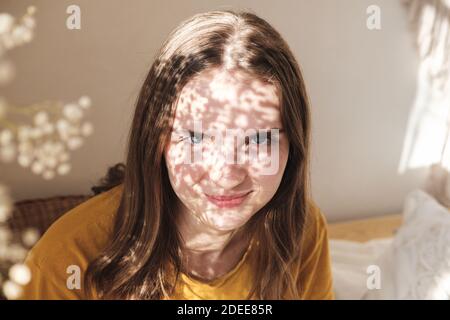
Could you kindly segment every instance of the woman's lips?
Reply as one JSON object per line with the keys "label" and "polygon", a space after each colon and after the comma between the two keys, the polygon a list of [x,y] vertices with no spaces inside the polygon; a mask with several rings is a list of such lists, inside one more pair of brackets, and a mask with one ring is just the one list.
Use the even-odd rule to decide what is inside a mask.
{"label": "woman's lips", "polygon": [[218,196],[205,194],[209,201],[213,203],[217,206],[221,208],[229,208],[239,206],[246,198],[251,192],[250,190],[249,192],[242,194],[230,196]]}

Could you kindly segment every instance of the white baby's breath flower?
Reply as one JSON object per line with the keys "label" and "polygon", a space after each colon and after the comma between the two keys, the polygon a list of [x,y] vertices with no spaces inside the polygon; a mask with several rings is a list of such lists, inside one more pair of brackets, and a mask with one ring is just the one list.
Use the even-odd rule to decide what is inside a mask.
{"label": "white baby's breath flower", "polygon": [[52,169],[56,167],[58,163],[57,159],[55,157],[51,156],[48,156],[43,159],[42,159],[46,167]]}
{"label": "white baby's breath flower", "polygon": [[33,129],[29,126],[25,125],[21,126],[19,126],[18,131],[18,137],[19,141],[25,141],[29,139],[30,137],[31,129]]}
{"label": "white baby's breath flower", "polygon": [[16,283],[20,285],[25,285],[30,282],[31,278],[31,273],[29,269],[26,265],[19,263],[14,265],[9,269],[9,278]]}
{"label": "white baby's breath flower", "polygon": [[31,29],[24,25],[23,27],[22,25],[23,30],[21,30],[21,32],[20,37],[21,35],[20,41],[23,42],[27,43],[31,41],[33,38],[33,33],[32,29]]}
{"label": "white baby's breath flower", "polygon": [[87,96],[84,96],[80,97],[80,98],[78,102],[80,106],[84,109],[87,109],[91,107],[91,99]]}
{"label": "white baby's breath flower", "polygon": [[6,51],[24,43],[29,42],[33,39],[33,29],[35,28],[34,9],[31,9],[23,16],[19,22],[16,22],[14,17],[9,14],[5,13],[0,13],[0,58]]}
{"label": "white baby's breath flower", "polygon": [[60,138],[64,141],[68,140],[69,136],[69,130],[70,126],[67,120],[63,119],[59,119],[56,124],[56,125]]}
{"label": "white baby's breath flower", "polygon": [[28,30],[28,29],[23,26],[19,25],[18,25],[14,27],[13,28],[11,33],[12,37],[17,44],[20,44],[24,42],[24,38],[27,36],[25,36]]}
{"label": "white baby's breath flower", "polygon": [[79,148],[83,145],[83,140],[81,138],[77,137],[72,137],[67,141],[67,145],[70,150],[75,150]]}
{"label": "white baby's breath flower", "polygon": [[32,157],[28,155],[24,154],[20,154],[18,158],[18,162],[20,166],[25,167],[31,166],[30,165],[32,161]]}
{"label": "white baby's breath flower", "polygon": [[20,165],[24,167],[26,167],[30,166],[35,156],[37,150],[35,149],[31,143],[27,142],[23,142],[18,145],[18,156],[17,160]]}
{"label": "white baby's breath flower", "polygon": [[14,136],[11,130],[7,129],[0,131],[0,146],[3,146],[11,144],[12,141]]}
{"label": "white baby's breath flower", "polygon": [[42,174],[44,175],[42,175],[45,180],[50,180],[54,178],[55,176],[55,172],[51,170],[47,170]]}
{"label": "white baby's breath flower", "polygon": [[63,107],[63,115],[69,120],[74,122],[78,121],[83,117],[83,113],[80,107],[75,104],[68,104]]}
{"label": "white baby's breath flower", "polygon": [[30,132],[30,137],[33,139],[40,139],[43,135],[43,131],[38,127],[34,127],[36,128],[32,128]]}
{"label": "white baby's breath flower", "polygon": [[62,163],[64,164],[59,165],[57,169],[58,174],[61,175],[65,175],[69,173],[71,169],[71,168],[70,164],[66,163]]}
{"label": "white baby's breath flower", "polygon": [[81,131],[82,135],[86,137],[92,135],[94,128],[93,130],[93,125],[89,122],[85,122],[81,127]]}
{"label": "white baby's breath flower", "polygon": [[0,13],[0,35],[5,34],[10,32],[14,23],[15,18],[11,15],[7,13]]}
{"label": "white baby's breath flower", "polygon": [[36,158],[36,162],[32,166],[32,171],[37,174],[41,174],[46,179],[52,179],[55,174],[54,169],[62,162],[60,159],[60,154],[65,152],[65,148],[62,142],[56,141],[47,141],[42,143],[36,147],[36,153],[35,151]]}
{"label": "white baby's breath flower", "polygon": [[30,15],[34,15],[36,11],[36,7],[34,6],[31,6],[27,7],[27,14]]}
{"label": "white baby's breath flower", "polygon": [[[91,105],[91,99],[87,96],[81,96],[77,102],[64,105],[61,111],[62,118],[58,119],[53,119],[53,113],[49,113],[46,109],[35,113],[32,119],[32,125],[18,125],[16,134],[10,130],[4,130],[0,131],[0,160],[5,161],[10,161],[17,159],[18,164],[24,167],[29,167],[31,171],[35,174],[41,175],[46,180],[53,179],[56,174],[65,175],[69,173],[71,169],[70,160],[71,156],[69,151],[79,149],[84,143],[84,138],[93,134],[93,126],[91,122],[82,121],[84,116],[84,109],[88,109]],[[16,31],[16,36],[25,30],[19,28]],[[33,24],[30,19],[30,26]]]}
{"label": "white baby's breath flower", "polygon": [[13,207],[11,203],[6,203],[2,202],[1,204],[0,202],[0,222],[5,222],[9,217],[10,216],[13,209]]}
{"label": "white baby's breath flower", "polygon": [[36,24],[35,19],[33,17],[29,16],[25,16],[22,20],[23,21],[23,25],[29,29],[34,29]]}
{"label": "white baby's breath flower", "polygon": [[40,234],[39,233],[36,229],[32,228],[27,228],[22,234],[22,240],[25,245],[29,247],[33,246],[38,240],[40,238]]}
{"label": "white baby's breath flower", "polygon": [[12,300],[18,299],[22,293],[22,287],[21,287],[17,284],[14,282],[10,280],[8,280],[4,282],[2,287],[4,295],[5,295],[7,299]]}
{"label": "white baby's breath flower", "polygon": [[34,117],[34,121],[35,125],[39,126],[43,126],[49,123],[49,118],[48,113],[44,111],[39,111]]}
{"label": "white baby's breath flower", "polygon": [[42,174],[42,171],[43,173],[45,167],[44,166],[40,161],[36,161],[31,165],[31,169],[34,174]]}
{"label": "white baby's breath flower", "polygon": [[12,207],[7,204],[0,204],[0,222],[3,222],[7,220],[11,213],[12,209]]}
{"label": "white baby's breath flower", "polygon": [[68,130],[69,126],[70,126],[67,120],[63,119],[59,119],[57,122],[57,129],[61,131]]}

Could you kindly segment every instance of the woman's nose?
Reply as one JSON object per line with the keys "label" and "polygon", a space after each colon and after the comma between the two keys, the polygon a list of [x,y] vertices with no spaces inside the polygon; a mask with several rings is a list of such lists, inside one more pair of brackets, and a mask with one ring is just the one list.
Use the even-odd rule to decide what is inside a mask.
{"label": "woman's nose", "polygon": [[214,166],[209,174],[211,180],[216,184],[224,189],[232,189],[237,186],[243,183],[245,179],[246,175],[245,170],[237,165],[233,164],[227,164],[225,163],[223,167]]}
{"label": "woman's nose", "polygon": [[234,146],[234,143],[226,142],[221,146],[217,146],[217,150],[216,150],[213,163],[211,165],[210,171],[209,173],[210,179],[220,186],[225,189],[230,189],[240,184],[244,181],[247,174],[245,169],[243,165],[237,163],[235,155],[236,149]]}

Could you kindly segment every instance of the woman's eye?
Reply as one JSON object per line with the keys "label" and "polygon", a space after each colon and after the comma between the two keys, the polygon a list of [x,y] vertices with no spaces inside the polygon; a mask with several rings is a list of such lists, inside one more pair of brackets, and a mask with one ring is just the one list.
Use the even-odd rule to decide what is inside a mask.
{"label": "woman's eye", "polygon": [[194,144],[198,144],[202,142],[203,138],[203,133],[192,132],[191,130],[189,138],[191,143]]}
{"label": "woman's eye", "polygon": [[200,144],[204,139],[206,137],[204,133],[200,133],[192,131],[185,131],[185,132],[179,134],[177,141],[182,142],[182,141],[186,141],[187,143],[197,145],[195,144]]}
{"label": "woman's eye", "polygon": [[[273,139],[270,132],[260,132],[254,135],[245,137],[245,145],[254,144],[259,145],[266,144],[270,145]],[[189,143],[196,145],[202,143],[208,136],[203,133],[196,132],[190,131],[180,137],[179,141],[183,141],[188,140]],[[212,136],[208,138],[212,141],[216,140]],[[276,143],[276,138],[275,141]]]}

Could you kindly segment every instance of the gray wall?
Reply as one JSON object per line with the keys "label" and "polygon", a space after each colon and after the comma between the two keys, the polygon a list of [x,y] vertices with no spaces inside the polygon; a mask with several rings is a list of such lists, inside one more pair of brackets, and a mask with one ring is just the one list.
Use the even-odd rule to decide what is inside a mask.
{"label": "gray wall", "polygon": [[[1,92],[9,101],[21,105],[48,99],[71,101],[84,94],[90,95],[94,103],[88,118],[94,123],[95,131],[82,148],[72,153],[73,168],[70,174],[46,181],[15,164],[0,164],[1,181],[9,186],[16,200],[60,194],[87,193],[90,187],[105,171],[107,166],[123,160],[129,125],[137,93],[157,49],[168,34],[179,22],[195,13],[220,8],[248,8],[265,18],[284,35],[302,66],[312,102],[313,127],[312,174],[313,195],[330,221],[401,212],[404,196],[411,190],[422,185],[425,169],[409,171],[402,175],[397,174],[409,111],[414,100],[418,62],[405,10],[397,0],[379,0],[374,3],[381,7],[382,30],[372,32],[366,28],[366,9],[374,1],[358,0],[224,1],[143,1],[98,0],[56,1],[51,0],[33,1],[1,0],[0,9],[20,17],[30,3],[37,7],[37,27],[34,41],[9,53],[17,69],[16,79]],[[65,28],[66,9],[69,4],[78,4],[82,11],[82,29],[72,31]]]}

